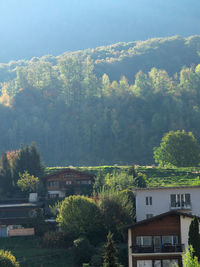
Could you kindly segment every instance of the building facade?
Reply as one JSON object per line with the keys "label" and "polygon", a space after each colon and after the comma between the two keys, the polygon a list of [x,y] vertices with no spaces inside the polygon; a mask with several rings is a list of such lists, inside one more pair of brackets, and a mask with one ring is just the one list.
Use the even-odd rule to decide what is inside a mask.
{"label": "building facade", "polygon": [[177,187],[145,188],[141,188],[135,189],[134,193],[136,198],[136,220],[139,221],[150,218],[157,215],[170,211],[177,210],[191,214],[195,215],[200,216],[200,210],[199,206],[200,200],[200,186],[186,186],[182,187]]}
{"label": "building facade", "polygon": [[172,267],[175,263],[179,266],[182,266],[182,259],[181,255],[188,247],[188,233],[190,224],[193,217],[192,215],[178,211],[169,211],[169,212],[161,214],[145,220],[140,221],[131,225],[127,226],[128,232],[128,243],[129,263],[129,267]]}
{"label": "building facade", "polygon": [[48,193],[48,198],[64,198],[66,195],[77,194],[85,193],[84,190],[86,191],[93,187],[92,186],[94,179],[94,175],[83,172],[78,171],[71,168],[68,168],[63,170],[55,172],[44,177],[43,178],[45,182]]}

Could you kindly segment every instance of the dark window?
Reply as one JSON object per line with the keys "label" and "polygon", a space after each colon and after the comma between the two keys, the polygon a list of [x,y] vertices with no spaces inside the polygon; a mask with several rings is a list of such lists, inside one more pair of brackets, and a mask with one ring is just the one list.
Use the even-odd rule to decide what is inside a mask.
{"label": "dark window", "polygon": [[59,181],[49,181],[49,187],[58,187],[59,185]]}
{"label": "dark window", "polygon": [[153,197],[150,196],[146,197],[146,205],[152,205],[152,198]]}

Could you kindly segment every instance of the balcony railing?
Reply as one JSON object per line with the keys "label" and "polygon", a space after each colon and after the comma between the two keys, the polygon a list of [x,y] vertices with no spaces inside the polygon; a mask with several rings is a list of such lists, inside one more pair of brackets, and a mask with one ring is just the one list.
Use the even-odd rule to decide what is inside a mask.
{"label": "balcony railing", "polygon": [[170,244],[165,244],[160,246],[137,246],[139,245],[132,246],[132,253],[164,253],[179,252],[183,252],[184,250],[184,245],[182,244],[178,244],[174,245]]}
{"label": "balcony railing", "polygon": [[191,210],[192,208],[192,204],[190,203],[181,202],[171,203],[170,205],[170,209],[173,210],[178,210],[176,209],[181,210]]}

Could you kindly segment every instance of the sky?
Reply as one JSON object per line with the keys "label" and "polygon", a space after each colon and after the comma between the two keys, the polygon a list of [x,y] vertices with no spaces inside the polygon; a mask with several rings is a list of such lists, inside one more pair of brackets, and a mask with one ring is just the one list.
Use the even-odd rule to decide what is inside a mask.
{"label": "sky", "polygon": [[11,60],[24,59],[29,59],[35,56],[40,56],[48,54],[58,55],[66,51],[72,51],[100,46],[122,41],[129,42],[127,41],[143,40],[154,37],[160,37],[176,35],[189,36],[189,35],[200,34],[200,18],[199,14],[200,6],[200,1],[196,0],[170,0],[166,1],[160,0],[83,0],[0,0],[0,62],[7,62]]}

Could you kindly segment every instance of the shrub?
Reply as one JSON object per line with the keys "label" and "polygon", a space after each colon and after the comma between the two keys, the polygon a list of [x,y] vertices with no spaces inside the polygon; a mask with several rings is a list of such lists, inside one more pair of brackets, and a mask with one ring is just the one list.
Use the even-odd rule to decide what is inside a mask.
{"label": "shrub", "polygon": [[8,251],[0,250],[0,266],[3,267],[18,267],[20,266],[18,262],[17,263],[16,258],[12,255],[10,251]]}
{"label": "shrub", "polygon": [[88,239],[84,237],[77,238],[79,239],[74,240],[74,262],[79,266],[86,262],[89,262],[91,258],[91,256],[94,252],[94,248],[90,243]]}
{"label": "shrub", "polygon": [[42,239],[42,243],[44,247],[53,248],[69,247],[71,245],[72,241],[70,238],[66,238],[68,237],[64,234],[60,232],[54,231],[56,232],[46,232],[43,237]]}
{"label": "shrub", "polygon": [[62,230],[68,235],[73,236],[75,240],[75,238],[82,236],[86,236],[90,241],[97,242],[102,238],[104,229],[103,224],[103,219],[99,208],[93,200],[87,197],[76,195],[77,196],[72,196],[65,198],[59,210],[59,213],[57,217],[57,221]]}

